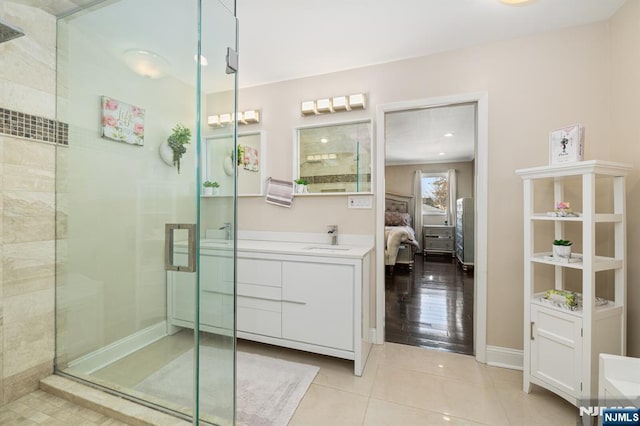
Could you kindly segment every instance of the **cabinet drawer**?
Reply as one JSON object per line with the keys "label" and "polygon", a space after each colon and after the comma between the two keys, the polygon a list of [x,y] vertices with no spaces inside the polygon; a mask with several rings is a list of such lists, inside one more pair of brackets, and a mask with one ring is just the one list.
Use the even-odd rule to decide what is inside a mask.
{"label": "cabinet drawer", "polygon": [[237,290],[237,296],[245,296],[249,297],[262,299],[273,300],[280,302],[282,294],[282,290],[281,287],[271,287],[267,286],[250,284],[238,283]]}
{"label": "cabinet drawer", "polygon": [[454,234],[454,231],[452,227],[430,227],[427,226],[423,227],[423,235],[425,236],[441,238],[452,238]]}
{"label": "cabinet drawer", "polygon": [[255,259],[247,259],[239,258],[237,261],[237,278],[238,283],[242,283],[277,287],[281,287],[282,277],[282,262],[278,261]]}
{"label": "cabinet drawer", "polygon": [[[277,312],[268,310],[257,309],[250,307],[241,306],[241,297],[238,298],[237,319],[237,330],[245,332],[259,334],[274,337],[281,337],[281,312]],[[249,301],[245,300],[242,304]],[[257,301],[254,298],[253,302]]]}
{"label": "cabinet drawer", "polygon": [[425,237],[424,242],[424,246],[425,250],[441,250],[452,251],[454,246],[453,241],[454,240],[446,239],[433,238]]}

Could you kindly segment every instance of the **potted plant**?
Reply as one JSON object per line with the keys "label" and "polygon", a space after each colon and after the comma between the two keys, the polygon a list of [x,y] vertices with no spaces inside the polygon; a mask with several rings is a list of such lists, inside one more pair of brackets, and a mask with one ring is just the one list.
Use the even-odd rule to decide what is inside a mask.
{"label": "potted plant", "polygon": [[178,173],[180,173],[180,162],[183,155],[186,151],[185,145],[190,143],[191,134],[191,130],[187,128],[181,124],[177,124],[172,130],[172,134],[168,137],[168,144],[173,152],[173,162],[174,166],[177,166]]}
{"label": "potted plant", "polygon": [[560,259],[569,259],[571,256],[571,248],[572,242],[568,240],[559,239],[553,241],[553,257]]}
{"label": "potted plant", "polygon": [[303,178],[299,178],[294,181],[296,185],[296,193],[307,193],[308,191],[307,186],[309,181]]}
{"label": "potted plant", "polygon": [[214,181],[208,181],[203,182],[204,194],[205,195],[217,195],[220,186],[218,182]]}

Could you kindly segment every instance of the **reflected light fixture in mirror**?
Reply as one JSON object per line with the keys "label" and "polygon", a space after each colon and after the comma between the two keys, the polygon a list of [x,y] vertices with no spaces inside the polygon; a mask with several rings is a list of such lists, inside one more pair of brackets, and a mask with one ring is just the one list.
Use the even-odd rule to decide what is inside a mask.
{"label": "reflected light fixture in mirror", "polygon": [[[222,114],[211,115],[207,117],[207,122],[209,126],[214,127],[220,127],[225,126],[231,124],[234,120],[234,113],[224,113]],[[260,110],[250,110],[242,112],[238,112],[237,115],[238,124],[242,125],[245,124],[252,124],[259,123],[261,114]]]}
{"label": "reflected light fixture in mirror", "polygon": [[149,78],[154,79],[160,78],[166,75],[169,63],[165,58],[153,52],[140,49],[130,49],[123,52],[123,59],[127,66],[138,75]]}
{"label": "reflected light fixture in mirror", "polygon": [[[200,62],[201,66],[208,66],[208,61],[206,57],[202,55],[200,57]],[[194,56],[194,60],[197,64],[197,54],[195,54]]]}

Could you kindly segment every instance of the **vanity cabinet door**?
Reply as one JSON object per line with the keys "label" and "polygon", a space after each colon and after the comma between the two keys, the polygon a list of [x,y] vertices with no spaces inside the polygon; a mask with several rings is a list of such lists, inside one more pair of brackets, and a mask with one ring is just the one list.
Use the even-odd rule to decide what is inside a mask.
{"label": "vanity cabinet door", "polygon": [[350,351],[354,350],[354,321],[353,317],[354,301],[354,265],[308,263],[302,262],[285,262],[283,264],[282,301],[282,338]]}

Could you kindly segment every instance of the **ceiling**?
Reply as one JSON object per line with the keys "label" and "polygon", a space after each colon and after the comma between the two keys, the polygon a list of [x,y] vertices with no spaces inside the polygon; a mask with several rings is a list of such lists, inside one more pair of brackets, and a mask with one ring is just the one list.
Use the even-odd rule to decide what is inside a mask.
{"label": "ceiling", "polygon": [[[383,63],[491,42],[515,38],[608,19],[621,7],[625,0],[536,0],[524,6],[507,6],[496,0],[268,0],[236,0],[239,24],[240,87],[248,87]],[[116,55],[130,48],[145,48],[168,58],[172,68],[167,73],[193,83],[193,60],[192,37],[188,31],[177,32],[172,28],[184,28],[192,19],[195,3],[181,0],[108,0],[98,14],[86,14],[81,18],[86,31],[105,34]],[[473,158],[472,123],[468,107],[398,113],[388,118],[390,143],[386,153],[390,164],[405,163],[418,155],[426,161],[456,161]],[[213,19],[203,24],[203,46],[216,49],[206,53],[211,64],[203,70],[203,81],[208,92],[231,88],[232,79],[218,77],[224,74],[224,52],[233,42],[232,22],[223,7],[213,0],[202,2],[210,10],[217,10]],[[96,0],[10,0],[38,7],[59,16]],[[454,132],[454,137],[442,139],[446,132]],[[222,5],[230,6],[234,0],[222,0]],[[221,27],[226,35],[221,39],[217,35]],[[139,18],[153,12],[149,19]],[[425,128],[427,121],[433,127]]]}
{"label": "ceiling", "polygon": [[474,160],[475,140],[476,104],[459,104],[456,105],[417,109],[387,113],[385,119],[386,165],[419,164],[441,162],[461,162]]}

